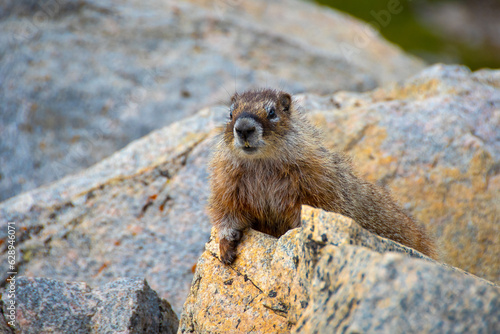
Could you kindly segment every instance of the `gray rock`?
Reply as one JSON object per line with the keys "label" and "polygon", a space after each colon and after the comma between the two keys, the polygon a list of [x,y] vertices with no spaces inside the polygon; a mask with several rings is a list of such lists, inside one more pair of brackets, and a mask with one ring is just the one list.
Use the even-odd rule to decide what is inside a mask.
{"label": "gray rock", "polygon": [[[44,278],[34,278],[18,277],[16,284],[16,304],[17,308],[16,317],[15,332],[20,333],[32,333],[53,331],[60,332],[89,333],[92,326],[92,310],[93,302],[87,297],[91,290],[84,282],[70,283]],[[3,313],[7,314],[6,306],[9,300],[4,293],[2,299],[4,303]]]}
{"label": "gray rock", "polygon": [[354,333],[496,333],[500,331],[500,288],[448,268],[423,261],[413,260],[394,254],[378,254],[359,247],[348,246],[324,250],[324,255],[318,260],[311,283],[310,300],[307,308],[302,315],[292,333],[325,333],[329,332]]}
{"label": "gray rock", "polygon": [[[329,93],[342,89],[365,91],[392,80],[399,80],[422,69],[423,64],[376,35],[368,35],[363,24],[343,14],[302,1],[218,1],[214,3],[201,1],[152,1],[147,4],[137,0],[121,1],[119,5],[112,1],[54,0],[41,1],[24,0],[20,1],[5,1],[0,4],[0,131],[0,200],[80,171],[152,131],[192,114],[201,107],[228,99],[228,92],[264,85],[283,87],[295,93],[304,91]],[[356,46],[360,36],[366,38],[365,44]]]}
{"label": "gray rock", "polygon": [[[17,309],[13,333],[117,333],[176,333],[178,325],[178,319],[167,301],[161,300],[144,279],[123,279],[117,280],[95,289],[91,289],[86,283],[63,282],[46,278],[29,278],[21,276],[17,279],[16,304]],[[6,306],[10,302],[6,293],[2,295],[4,317],[10,313]],[[7,322],[12,320],[7,317]]]}
{"label": "gray rock", "polygon": [[[83,172],[0,203],[0,227],[8,221],[17,222],[18,272],[23,275],[70,281],[84,281],[93,286],[99,286],[121,277],[135,277],[139,270],[161,297],[168,300],[179,315],[188,292],[193,275],[193,269],[209,238],[211,225],[205,211],[205,204],[209,192],[206,166],[212,145],[213,130],[226,119],[226,108],[205,108],[197,114],[152,133]],[[495,282],[500,276],[498,227],[500,178],[498,171],[500,148],[497,131],[499,127],[500,71],[471,72],[460,66],[434,66],[400,84],[368,93],[353,93],[341,92],[330,96],[303,95],[295,96],[310,118],[324,130],[327,147],[347,151],[352,156],[360,175],[374,182],[385,184],[397,200],[435,236],[441,247],[442,261]],[[0,232],[0,252],[5,259],[7,230],[2,228]],[[0,273],[7,273],[6,262],[0,261]]]}
{"label": "gray rock", "polygon": [[10,310],[7,310],[8,313],[5,313],[4,315],[3,306],[4,308],[3,303],[0,299],[0,308],[1,312],[0,317],[0,332],[2,333],[9,334],[13,333],[13,329],[6,323],[12,321],[14,321],[6,318],[8,315],[10,318]]}
{"label": "gray rock", "polygon": [[28,0],[4,0],[0,5],[0,19],[11,16],[26,17],[30,16],[33,17],[33,21],[40,23],[42,14],[45,18],[46,14],[51,18],[58,18],[62,15],[67,14],[72,12],[76,12],[84,6],[89,4],[89,2],[82,0],[66,0],[50,1]]}
{"label": "gray rock", "polygon": [[151,289],[145,280],[138,279],[134,280],[128,279],[121,279],[110,283],[98,289],[94,289],[92,296],[97,303],[95,312],[92,318],[93,325],[91,330],[95,333],[108,333],[112,332],[137,333],[176,333],[178,325],[178,318],[167,301],[159,298],[156,292]]}

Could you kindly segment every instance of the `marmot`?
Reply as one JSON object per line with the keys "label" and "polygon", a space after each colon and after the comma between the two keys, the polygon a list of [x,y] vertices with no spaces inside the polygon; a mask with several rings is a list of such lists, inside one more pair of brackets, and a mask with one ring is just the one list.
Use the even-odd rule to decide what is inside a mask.
{"label": "marmot", "polygon": [[236,255],[236,248],[244,230],[249,227],[274,236],[279,237],[291,229],[301,226],[301,205],[305,204],[350,217],[365,229],[413,248],[433,258],[438,258],[433,241],[426,233],[425,229],[416,223],[402,208],[398,206],[387,191],[358,177],[354,171],[349,160],[344,154],[324,149],[319,131],[308,122],[292,101],[291,95],[285,92],[269,89],[262,89],[237,93],[232,97],[228,123],[221,131],[217,146],[210,163],[210,178],[211,194],[209,199],[208,210],[212,222],[218,230],[221,260],[226,264],[232,263]]}

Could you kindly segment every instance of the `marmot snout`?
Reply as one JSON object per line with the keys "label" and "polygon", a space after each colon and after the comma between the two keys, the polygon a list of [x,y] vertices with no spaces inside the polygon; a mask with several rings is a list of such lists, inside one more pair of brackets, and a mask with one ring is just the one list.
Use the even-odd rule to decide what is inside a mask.
{"label": "marmot snout", "polygon": [[263,146],[262,135],[263,129],[260,123],[251,117],[241,117],[234,123],[234,130],[235,146],[243,150],[244,153],[251,154],[255,153],[259,147]]}
{"label": "marmot snout", "polygon": [[228,121],[210,163],[211,168],[209,210],[212,221],[219,231],[221,261],[228,264],[235,259],[237,246],[244,230],[249,227],[279,237],[292,228],[300,226],[301,205],[304,204],[345,215],[355,220],[358,224],[372,232],[414,248],[433,258],[438,257],[433,241],[421,226],[397,204],[385,190],[358,177],[353,170],[349,159],[342,154],[325,150],[318,132],[295,107],[289,93],[268,89],[237,93],[232,97]]}

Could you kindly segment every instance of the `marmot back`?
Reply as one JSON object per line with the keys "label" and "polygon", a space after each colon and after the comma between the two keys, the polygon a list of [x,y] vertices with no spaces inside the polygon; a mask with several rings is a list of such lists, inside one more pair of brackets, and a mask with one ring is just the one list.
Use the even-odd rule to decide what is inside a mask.
{"label": "marmot back", "polygon": [[209,213],[213,223],[218,229],[221,260],[229,265],[235,258],[235,251],[244,230],[249,227],[277,237],[300,225],[301,206],[305,204],[350,217],[367,230],[415,249],[433,258],[438,257],[432,240],[426,233],[391,197],[385,190],[360,178],[354,173],[350,161],[343,154],[325,150],[318,132],[293,105],[291,97],[288,93],[269,89],[263,89],[236,94],[232,97],[228,123],[221,132],[220,139],[211,161]]}

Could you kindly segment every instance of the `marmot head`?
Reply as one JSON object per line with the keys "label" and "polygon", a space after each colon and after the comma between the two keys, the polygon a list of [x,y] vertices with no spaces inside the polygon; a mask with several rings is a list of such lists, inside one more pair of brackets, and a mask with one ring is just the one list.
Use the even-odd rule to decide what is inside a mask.
{"label": "marmot head", "polygon": [[236,93],[232,98],[229,113],[229,119],[224,134],[224,140],[227,146],[237,155],[244,158],[264,158],[276,153],[279,148],[280,141],[284,141],[289,128],[289,123],[292,110],[292,100],[290,94],[280,91],[269,89],[247,91],[240,94]]}

